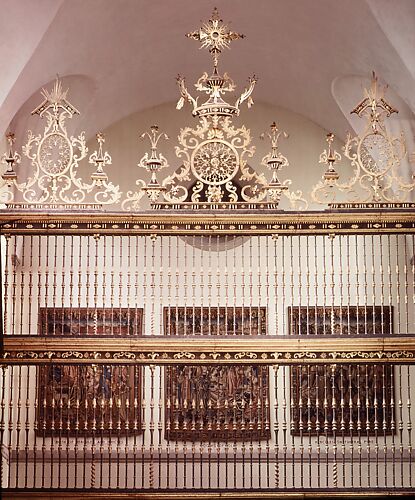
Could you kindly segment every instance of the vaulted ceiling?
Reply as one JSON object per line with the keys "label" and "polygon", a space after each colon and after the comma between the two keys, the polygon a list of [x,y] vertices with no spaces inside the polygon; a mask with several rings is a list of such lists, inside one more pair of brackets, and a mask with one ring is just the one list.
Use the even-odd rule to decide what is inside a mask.
{"label": "vaulted ceiling", "polygon": [[246,39],[235,42],[222,58],[221,69],[228,71],[242,89],[249,75],[255,73],[259,78],[254,99],[279,105],[305,116],[327,129],[343,135],[348,126],[346,114],[339,102],[338,92],[332,90],[339,79],[357,76],[369,76],[374,69],[389,86],[397,97],[406,104],[412,119],[415,111],[415,0],[259,0],[220,0],[200,2],[192,0],[59,0],[0,0],[0,135],[11,126],[18,127],[19,118],[32,95],[36,95],[35,104],[39,101],[38,90],[59,75],[71,86],[70,99],[83,112],[79,126],[90,134],[134,112],[177,99],[178,93],[174,80],[178,73],[185,75],[189,85],[212,66],[208,54],[198,50],[198,44],[184,36],[210,17],[213,7],[217,6],[224,21],[231,21],[231,29],[246,34]]}

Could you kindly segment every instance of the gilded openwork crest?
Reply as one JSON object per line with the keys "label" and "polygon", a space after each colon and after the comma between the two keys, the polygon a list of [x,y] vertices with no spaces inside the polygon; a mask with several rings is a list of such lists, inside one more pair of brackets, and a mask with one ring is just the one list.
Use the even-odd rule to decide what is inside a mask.
{"label": "gilded openwork crest", "polygon": [[[96,171],[91,174],[91,182],[87,183],[79,175],[79,163],[87,157],[88,150],[84,131],[77,136],[70,136],[66,128],[66,120],[71,118],[80,112],[67,100],[67,90],[63,91],[61,81],[57,78],[52,90],[42,89],[42,95],[45,100],[31,113],[47,119],[43,134],[36,135],[29,131],[27,142],[22,148],[23,156],[29,160],[33,171],[23,182],[18,182],[18,174],[13,168],[21,162],[21,156],[13,150],[14,134],[8,134],[9,150],[3,157],[1,161],[7,165],[7,169],[2,176],[9,189],[6,195],[6,202],[16,201],[17,203],[38,204],[52,206],[89,204],[93,203],[102,204],[112,204],[117,202],[120,198],[119,188],[108,181],[108,177],[103,169],[107,165],[111,164],[111,157],[106,151],[104,154],[102,147],[105,140],[103,134],[97,134],[98,150],[92,153],[89,158],[89,163],[96,167]],[[86,197],[91,192],[91,198]]]}
{"label": "gilded openwork crest", "polygon": [[321,181],[314,186],[311,195],[315,202],[324,204],[341,201],[361,204],[370,203],[402,203],[408,200],[408,195],[415,188],[414,175],[411,182],[404,181],[399,170],[402,161],[406,155],[406,148],[403,134],[397,137],[392,136],[387,130],[385,120],[397,111],[384,99],[384,90],[379,89],[377,78],[373,72],[372,82],[370,88],[365,90],[365,97],[351,112],[366,120],[364,131],[359,135],[353,136],[348,134],[343,149],[344,158],[349,161],[352,168],[352,175],[344,182],[340,181],[340,175],[336,169],[336,164],[343,158],[332,146],[334,135],[330,133],[327,136],[328,147],[320,156],[320,162],[328,166]]}

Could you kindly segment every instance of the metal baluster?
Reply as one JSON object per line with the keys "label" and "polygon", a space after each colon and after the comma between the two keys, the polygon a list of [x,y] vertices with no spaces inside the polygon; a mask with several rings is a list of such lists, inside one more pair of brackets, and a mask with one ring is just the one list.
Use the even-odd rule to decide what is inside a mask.
{"label": "metal baluster", "polygon": [[149,425],[150,443],[149,448],[150,454],[149,461],[149,488],[152,489],[154,488],[154,441],[155,423],[154,419],[155,399],[154,375],[155,371],[155,366],[153,365],[149,365],[150,373],[150,399],[149,403],[150,415]]}
{"label": "metal baluster", "polygon": [[141,440],[141,453],[139,463],[141,463],[141,489],[144,489],[146,487],[145,480],[146,480],[145,473],[145,462],[146,440],[146,431],[147,427],[146,414],[147,403],[146,396],[147,367],[148,366],[143,366],[142,369],[141,379],[142,383],[141,394],[141,403],[140,407],[142,439]]}
{"label": "metal baluster", "polygon": [[330,487],[329,486],[329,437],[328,439],[329,431],[329,417],[328,413],[329,409],[328,388],[328,383],[327,385],[329,375],[328,374],[328,366],[324,364],[324,399],[323,403],[324,413],[324,428],[323,426],[324,432],[325,443],[326,471],[326,488]]}
{"label": "metal baluster", "polygon": [[[28,482],[28,467],[30,447],[29,443],[30,433],[30,425],[29,414],[31,401],[30,400],[30,372],[33,367],[27,366],[26,369],[26,378],[25,383],[26,387],[25,400],[25,414],[24,418],[25,430],[25,439],[24,443],[25,457],[24,487],[25,489],[29,487]],[[2,479],[0,477],[0,488],[2,483]],[[35,391],[35,399],[38,397]],[[3,443],[0,440],[0,447]],[[36,437],[33,438],[36,439]]]}
{"label": "metal baluster", "polygon": [[315,371],[316,383],[316,398],[315,402],[316,410],[316,440],[317,470],[317,487],[320,488],[321,486],[320,461],[321,454],[320,435],[320,431],[322,430],[320,420],[323,412],[320,407],[321,399],[321,395],[319,394],[320,382],[320,373],[325,373],[325,367],[324,364],[321,368],[318,366],[313,367]]}
{"label": "metal baluster", "polygon": [[[14,239],[13,253],[11,261],[12,267],[12,284],[11,289],[12,295],[11,320],[11,334],[14,335],[16,334],[16,313],[17,315],[16,308],[17,282],[17,267],[19,263],[17,252],[17,241],[19,236],[14,236],[13,241]],[[46,290],[46,297],[47,295],[47,288]]]}
{"label": "metal baluster", "polygon": [[[388,411],[388,402],[386,394],[386,369],[385,365],[382,365],[382,420],[383,442],[383,459],[384,475],[385,489],[388,485],[388,449],[386,437],[386,432],[388,428],[388,417],[387,419]],[[393,392],[393,388],[391,388],[391,393]],[[390,423],[390,428],[392,427],[392,423]]]}
{"label": "metal baluster", "polygon": [[[157,368],[158,374],[158,404],[157,402],[158,408],[157,426],[158,432],[158,488],[160,489],[162,486],[161,482],[162,476],[162,455],[163,425],[163,399],[162,376],[162,369],[160,366]],[[162,252],[162,244],[159,252]],[[193,478],[194,476],[194,468],[193,470]]]}
{"label": "metal baluster", "polygon": [[[8,374],[7,371],[11,369],[6,365],[2,365],[1,368],[2,379],[1,386],[1,405],[0,436],[0,446],[2,450],[6,445],[6,426],[5,422],[6,418],[6,379]],[[5,475],[5,466],[6,458],[1,453],[0,458],[0,487],[3,487],[4,483]],[[6,487],[9,487],[9,483],[7,483]]]}
{"label": "metal baluster", "polygon": [[[142,379],[142,375],[144,375],[144,369],[134,364],[133,369],[134,382],[133,401],[133,436],[134,434],[133,443],[133,479],[132,483],[134,491],[137,487],[137,464],[138,466],[137,451],[138,447],[137,444],[138,440],[137,439],[138,434],[141,428],[140,419],[141,411],[140,404],[141,394],[140,390],[140,386]],[[138,261],[138,250],[136,255]],[[138,236],[136,242],[138,245]]]}
{"label": "metal baluster", "polygon": [[[41,486],[42,489],[46,487],[45,482],[45,468],[46,446],[46,433],[47,429],[48,409],[48,403],[47,399],[48,393],[48,389],[50,392],[49,382],[47,378],[47,374],[50,366],[46,366],[43,370],[44,375],[43,380],[44,393],[43,406],[43,411],[42,434],[42,463]],[[53,365],[52,367],[52,376],[53,374]]]}
{"label": "metal baluster", "polygon": [[372,333],[377,334],[379,333],[376,329],[377,312],[376,307],[376,286],[375,281],[376,283],[375,260],[375,245],[374,234],[370,235],[371,239],[371,279],[372,301]]}
{"label": "metal baluster", "polygon": [[364,308],[364,334],[367,335],[368,333],[368,313],[367,308],[368,300],[368,281],[367,262],[366,241],[368,237],[364,234],[361,238],[363,242],[362,249],[361,247],[363,264],[362,268],[363,274],[363,284],[364,294],[363,298]]}
{"label": "metal baluster", "polygon": [[[17,417],[15,422],[16,426],[16,444],[15,449],[16,463],[15,467],[16,471],[15,478],[15,487],[18,488],[19,465],[20,453],[20,441],[21,419],[21,408],[22,404],[21,397],[22,393],[21,391],[22,387],[21,370],[20,364],[17,368],[18,370],[17,395],[17,399],[15,411]],[[11,461],[9,466],[11,469]]]}
{"label": "metal baluster", "polygon": [[371,461],[370,438],[370,430],[371,426],[370,417],[370,411],[369,388],[368,365],[366,363],[365,368],[365,410],[366,430],[366,434],[367,444],[366,448],[367,454],[367,484],[370,488],[371,484],[371,469],[370,465]]}
{"label": "metal baluster", "polygon": [[355,234],[354,242],[355,242],[355,266],[356,288],[356,334],[358,335],[361,333],[359,328],[360,324],[360,306],[361,302],[360,297],[360,291],[359,268],[359,261],[358,240],[358,236],[359,235]]}
{"label": "metal baluster", "polygon": [[[22,251],[20,267],[20,298],[19,309],[20,313],[19,324],[19,328],[18,330],[20,334],[23,334],[23,326],[24,310],[26,305],[25,302],[25,279],[26,273],[25,264],[26,266],[25,259],[25,236],[21,235],[22,247]],[[30,303],[30,299],[26,302]]]}
{"label": "metal baluster", "polygon": [[[225,305],[224,309],[220,307],[221,301],[221,296],[220,291],[223,284],[221,277],[223,272],[219,264],[220,261],[219,256],[219,234],[216,237],[216,270],[215,274],[216,290],[216,320],[217,326],[216,330],[216,335],[227,335],[227,330],[226,315],[227,305],[225,300]],[[222,311],[224,312],[223,317],[225,322],[224,327],[224,331],[221,332],[221,315]],[[225,266],[226,269],[226,263]]]}
{"label": "metal baluster", "polygon": [[374,364],[372,373],[373,373],[374,398],[373,404],[374,412],[374,421],[373,428],[375,435],[375,465],[376,483],[376,487],[379,487],[379,442],[378,438],[379,426],[379,412],[378,389],[378,381],[377,374],[378,366]]}
{"label": "metal baluster", "polygon": [[345,429],[346,431],[345,422],[345,399],[344,376],[344,366],[340,364],[340,421],[341,443],[342,467],[342,486],[345,487],[346,468],[345,463],[345,453],[346,449],[345,444]]}
{"label": "metal baluster", "polygon": [[[384,335],[385,331],[384,332],[385,326],[384,328],[385,316],[385,297],[384,266],[383,241],[382,234],[379,234],[378,237],[379,259],[380,289],[380,314],[381,334]],[[389,314],[389,323],[392,319]],[[390,302],[389,305],[390,307]]]}
{"label": "metal baluster", "polygon": [[[301,257],[302,259],[301,250],[301,235],[298,235],[298,240],[297,253],[298,251],[297,259],[298,271],[297,269],[298,277],[298,308],[298,325],[302,321],[300,320],[301,316],[302,307],[303,301],[303,282],[302,284],[303,279],[302,266]],[[308,322],[308,309],[306,308],[307,315],[306,322]],[[306,268],[306,281],[307,279],[307,266]],[[301,461],[303,458],[303,454],[301,454]],[[308,336],[308,327],[306,333]],[[307,289],[307,281],[306,283],[306,291]],[[303,467],[303,462],[302,465]]]}
{"label": "metal baluster", "polygon": [[[348,366],[348,381],[349,389],[348,393],[349,417],[349,427],[350,449],[350,472],[349,476],[351,480],[351,487],[354,488],[354,476],[353,472],[354,460],[354,437],[356,429],[354,419],[353,390],[353,386],[355,382],[353,375],[352,366],[350,363]],[[357,365],[357,369],[359,370],[359,365]],[[357,407],[357,411],[359,411],[359,407]]]}
{"label": "metal baluster", "polygon": [[[278,377],[278,373],[279,365],[273,365],[275,390],[274,393],[274,434],[275,438],[274,453],[274,482],[275,488],[280,488],[280,479],[279,456],[279,433],[280,429],[279,422],[279,392]],[[269,487],[269,483],[267,480],[267,487]]]}
{"label": "metal baluster", "polygon": [[[207,285],[208,291],[208,334],[212,336],[212,237],[209,233],[208,240],[208,281]],[[203,314],[201,318],[203,319]]]}
{"label": "metal baluster", "polygon": [[412,471],[413,459],[412,432],[411,407],[411,385],[410,368],[412,368],[408,365],[406,366],[407,378],[407,409],[406,407],[407,415],[407,424],[408,444],[407,448],[409,457],[409,487],[412,488],[412,477],[413,469]]}
{"label": "metal baluster", "polygon": [[8,234],[5,235],[6,247],[4,263],[4,287],[3,310],[3,331],[4,335],[7,335],[9,331],[8,323],[9,319],[9,272],[10,274],[9,268],[9,264],[10,256],[9,258],[11,236]]}
{"label": "metal baluster", "polygon": [[408,266],[407,264],[409,260],[408,256],[407,247],[406,235],[403,235],[403,241],[402,245],[404,249],[404,253],[403,257],[404,261],[403,265],[404,283],[404,309],[405,309],[404,313],[405,319],[404,323],[405,327],[405,331],[400,331],[400,333],[409,333],[408,326],[409,328],[409,311],[408,307],[409,299],[409,294],[408,271]]}
{"label": "metal baluster", "polygon": [[32,327],[32,308],[36,309],[36,305],[34,305],[33,288],[33,237],[31,234],[29,237],[29,268],[28,275],[29,273],[28,286],[28,298],[29,296],[28,305],[28,316],[27,329],[26,334],[35,334],[37,329]]}
{"label": "metal baluster", "polygon": [[[391,422],[390,426],[391,434],[391,443],[392,465],[392,485],[396,487],[396,449],[395,436],[396,430],[395,411],[395,374],[395,370],[394,372],[395,367],[391,367],[390,374],[390,385],[391,389],[390,400]],[[384,485],[387,486],[387,483]]]}
{"label": "metal baluster", "polygon": [[399,239],[397,233],[395,236],[395,252],[396,264],[395,268],[396,278],[396,293],[395,298],[396,296],[397,312],[396,310],[397,318],[397,330],[399,334],[403,333],[401,322],[401,285],[400,266],[400,262]]}
{"label": "metal baluster", "polygon": [[338,478],[337,455],[337,417],[338,419],[337,412],[336,390],[335,383],[336,372],[337,368],[336,365],[331,365],[331,379],[332,391],[331,398],[332,420],[331,425],[332,429],[333,441],[333,463],[332,467],[333,475],[333,485],[336,489],[338,485]]}

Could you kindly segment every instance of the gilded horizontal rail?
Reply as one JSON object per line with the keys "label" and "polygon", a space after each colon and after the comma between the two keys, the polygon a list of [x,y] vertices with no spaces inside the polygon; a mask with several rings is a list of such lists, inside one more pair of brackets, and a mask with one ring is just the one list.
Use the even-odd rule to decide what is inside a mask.
{"label": "gilded horizontal rail", "polygon": [[235,211],[202,213],[198,212],[150,211],[132,214],[92,211],[72,212],[53,212],[30,210],[18,211],[0,210],[0,231],[4,234],[110,234],[118,235],[147,234],[267,234],[301,234],[388,233],[415,233],[415,208],[401,210],[386,210],[381,209],[371,210],[332,210],[297,212],[279,212],[239,213]]}
{"label": "gilded horizontal rail", "polygon": [[170,338],[160,337],[122,338],[82,338],[27,336],[4,336],[3,350],[0,360],[1,364],[82,363],[165,364],[307,364],[358,363],[408,363],[415,364],[415,335],[396,335],[385,337],[365,337],[357,338],[329,336],[325,338],[295,338],[291,337],[243,338]]}
{"label": "gilded horizontal rail", "polygon": [[2,500],[9,500],[17,498],[21,500],[27,500],[35,498],[48,499],[60,499],[78,498],[86,500],[92,500],[111,499],[115,500],[132,499],[161,500],[182,500],[184,497],[187,500],[200,500],[227,499],[232,500],[255,499],[282,499],[327,498],[384,498],[387,496],[413,496],[414,492],[414,488],[378,489],[361,488],[359,489],[330,489],[314,491],[256,491],[230,492],[223,491],[213,492],[194,491],[164,492],[145,491],[137,492],[117,492],[107,491],[103,492],[67,491],[56,491],[54,492],[46,490],[36,491],[16,491],[4,490]]}

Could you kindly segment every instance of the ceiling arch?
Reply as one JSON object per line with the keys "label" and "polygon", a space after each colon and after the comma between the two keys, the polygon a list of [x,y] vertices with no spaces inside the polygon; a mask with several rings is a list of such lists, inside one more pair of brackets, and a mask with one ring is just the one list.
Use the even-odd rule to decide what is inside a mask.
{"label": "ceiling arch", "polygon": [[[30,23],[18,8],[7,12],[12,25],[23,23],[24,28],[15,32],[15,47],[28,43],[24,64],[12,58],[15,81],[9,80],[6,95],[0,103],[0,133],[4,133],[11,122],[16,126],[23,103],[56,75],[82,75],[94,83],[78,123],[89,136],[130,114],[176,99],[178,94],[174,79],[178,72],[186,76],[189,85],[197,79],[203,71],[211,69],[208,53],[198,51],[198,44],[183,35],[199,26],[202,19],[207,20],[216,5],[224,21],[232,21],[231,28],[248,36],[245,40],[235,42],[222,58],[220,69],[228,71],[242,89],[249,74],[256,73],[260,78],[253,98],[287,108],[308,118],[342,137],[349,125],[331,92],[331,84],[336,77],[347,75],[370,75],[373,69],[387,80],[404,101],[410,104],[413,99],[414,78],[411,69],[415,56],[406,50],[392,34],[401,31],[401,39],[415,24],[414,10],[408,0],[394,0],[393,5],[401,13],[385,23],[380,23],[377,2],[354,0],[346,2],[290,0],[252,2],[248,0],[220,0],[201,3],[190,0],[163,1],[123,0],[112,2],[105,0],[40,0],[30,12]],[[73,80],[69,94],[76,97],[83,88]],[[6,60],[5,52],[0,52],[2,62]],[[24,1],[29,6],[35,3]]]}

